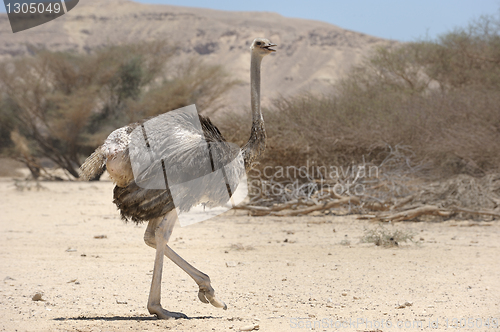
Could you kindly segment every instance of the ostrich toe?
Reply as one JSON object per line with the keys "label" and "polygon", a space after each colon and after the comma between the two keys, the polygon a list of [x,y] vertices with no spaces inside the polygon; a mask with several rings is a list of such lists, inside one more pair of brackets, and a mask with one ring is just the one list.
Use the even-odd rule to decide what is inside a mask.
{"label": "ostrich toe", "polygon": [[209,288],[204,287],[200,286],[200,289],[198,295],[199,300],[204,303],[209,303],[218,308],[222,308],[223,310],[227,310],[227,305],[222,301],[215,298],[214,292],[213,288],[209,286]]}

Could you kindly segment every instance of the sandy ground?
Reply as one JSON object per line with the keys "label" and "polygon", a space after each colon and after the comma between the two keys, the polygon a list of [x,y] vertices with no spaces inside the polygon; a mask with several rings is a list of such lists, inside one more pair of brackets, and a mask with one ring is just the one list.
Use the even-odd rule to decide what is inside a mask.
{"label": "sandy ground", "polygon": [[[109,182],[90,183],[64,182],[41,183],[47,190],[18,191],[11,179],[1,178],[0,185],[0,328],[5,331],[235,331],[257,323],[262,331],[337,331],[446,330],[454,330],[461,321],[463,329],[474,331],[499,331],[500,309],[499,222],[450,221],[439,223],[402,223],[385,227],[415,233],[416,242],[389,249],[359,242],[364,232],[378,225],[353,217],[248,217],[231,211],[224,216],[183,228],[177,226],[171,239],[172,248],[199,269],[210,275],[217,296],[229,305],[226,311],[198,302],[196,284],[167,258],[164,268],[162,303],[168,310],[184,312],[190,319],[160,321],[148,314],[146,307],[155,252],[142,241],[145,225],[124,224],[111,201],[113,185]],[[42,301],[31,300],[37,292],[43,293]]]}

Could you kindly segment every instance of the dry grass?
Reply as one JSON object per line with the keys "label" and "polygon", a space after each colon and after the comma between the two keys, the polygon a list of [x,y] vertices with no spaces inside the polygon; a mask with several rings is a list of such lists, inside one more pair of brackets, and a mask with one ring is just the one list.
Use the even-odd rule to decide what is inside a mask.
{"label": "dry grass", "polygon": [[377,246],[388,247],[397,247],[401,243],[410,241],[414,243],[413,238],[415,234],[409,231],[395,230],[387,230],[384,226],[380,225],[373,229],[365,229],[363,237],[361,239],[361,243],[373,243]]}

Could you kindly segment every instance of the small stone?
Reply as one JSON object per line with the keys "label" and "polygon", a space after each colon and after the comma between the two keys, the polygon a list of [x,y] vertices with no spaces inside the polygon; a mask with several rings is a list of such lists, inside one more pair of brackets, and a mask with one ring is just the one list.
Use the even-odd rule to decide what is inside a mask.
{"label": "small stone", "polygon": [[344,292],[340,295],[345,296],[347,296],[347,294],[348,293]]}
{"label": "small stone", "polygon": [[68,248],[67,250],[66,248],[66,252],[75,252],[78,250],[73,248]]}
{"label": "small stone", "polygon": [[408,302],[408,301],[403,304],[408,307],[413,305],[413,303],[412,302]]}
{"label": "small stone", "polygon": [[227,261],[226,264],[227,267],[236,267],[238,265],[237,262],[231,261]]}
{"label": "small stone", "polygon": [[95,234],[94,239],[106,239],[107,237],[107,235],[96,235]]}
{"label": "small stone", "polygon": [[116,303],[119,304],[127,304],[127,301],[124,301],[116,299]]}
{"label": "small stone", "polygon": [[32,298],[32,301],[46,301],[42,299],[42,293],[38,292],[34,294]]}
{"label": "small stone", "polygon": [[295,263],[291,262],[289,262],[288,261],[287,266],[295,266]]}
{"label": "small stone", "polygon": [[243,327],[240,328],[240,331],[247,331],[258,330],[259,328],[259,324],[250,324],[252,325],[247,325]]}

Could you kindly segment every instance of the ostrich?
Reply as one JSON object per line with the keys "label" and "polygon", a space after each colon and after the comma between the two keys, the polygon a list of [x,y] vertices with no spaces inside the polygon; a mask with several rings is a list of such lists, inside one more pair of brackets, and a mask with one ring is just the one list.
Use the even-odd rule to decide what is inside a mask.
{"label": "ostrich", "polygon": [[[163,263],[163,257],[166,256],[188,274],[199,286],[198,298],[204,303],[209,303],[218,308],[228,309],[226,304],[215,297],[209,276],[193,267],[170,248],[167,244],[178,216],[170,189],[145,189],[138,185],[132,171],[129,146],[132,131],[142,125],[139,122],[118,129],[111,133],[105,141],[81,166],[81,177],[86,180],[92,179],[107,169],[115,184],[113,197],[123,219],[138,222],[148,222],[144,237],[145,243],[156,250],[153,274],[147,307],[149,312],[161,319],[180,318],[188,318],[183,313],[167,311],[161,307],[161,283]],[[229,149],[223,136],[208,118],[198,114],[202,132],[197,131],[192,126],[186,125],[182,118],[174,116],[168,125],[170,134],[176,137],[173,144],[169,142],[169,148],[175,150],[174,156],[164,162],[170,167],[197,167],[197,146],[214,143],[219,147],[217,153],[218,163],[226,165],[235,154],[228,153]],[[265,150],[266,136],[260,104],[260,68],[263,57],[275,51],[272,47],[277,46],[264,38],[256,38],[251,45],[251,98],[252,126],[249,141],[240,149],[245,171],[249,172],[252,162]],[[192,206],[200,204],[215,206],[224,204],[219,193],[214,192],[208,182],[203,193],[190,193],[188,205],[180,208],[185,212]]]}

